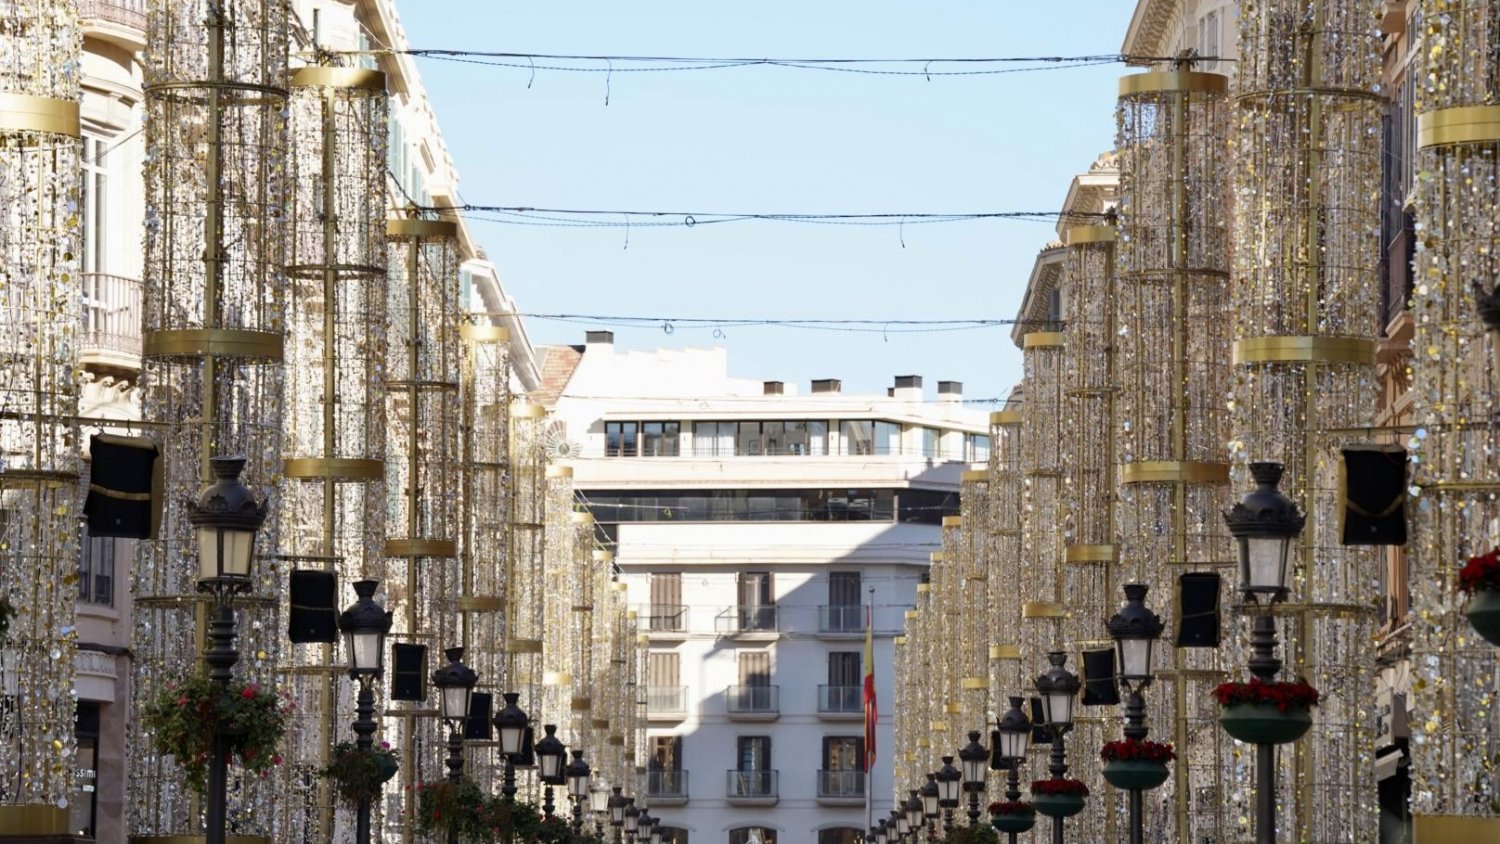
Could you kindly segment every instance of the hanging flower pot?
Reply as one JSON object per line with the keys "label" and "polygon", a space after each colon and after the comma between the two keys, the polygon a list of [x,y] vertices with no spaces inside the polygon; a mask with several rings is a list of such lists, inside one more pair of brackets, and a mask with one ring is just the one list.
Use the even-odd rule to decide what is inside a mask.
{"label": "hanging flower pot", "polygon": [[1031,803],[1023,801],[992,802],[988,807],[992,827],[999,832],[1012,833],[1023,833],[1030,830],[1035,824],[1036,809]]}
{"label": "hanging flower pot", "polygon": [[1032,802],[1037,812],[1055,818],[1064,818],[1077,814],[1083,810],[1088,792],[1087,786],[1081,781],[1070,779],[1049,779],[1033,781],[1031,785]]}
{"label": "hanging flower pot", "polygon": [[1126,790],[1149,790],[1161,785],[1169,776],[1167,763],[1176,759],[1172,744],[1133,739],[1107,742],[1101,749],[1100,756],[1104,762],[1103,773],[1105,780],[1115,787]]}
{"label": "hanging flower pot", "polygon": [[1486,554],[1470,558],[1459,572],[1459,591],[1470,595],[1464,613],[1470,624],[1479,635],[1491,644],[1500,645],[1500,548]]}
{"label": "hanging flower pot", "polygon": [[1214,695],[1222,707],[1219,717],[1220,724],[1231,737],[1250,744],[1281,744],[1294,742],[1307,732],[1312,723],[1310,708],[1317,705],[1319,693],[1305,681],[1285,682],[1267,682],[1256,678],[1246,683],[1224,683],[1214,689]]}

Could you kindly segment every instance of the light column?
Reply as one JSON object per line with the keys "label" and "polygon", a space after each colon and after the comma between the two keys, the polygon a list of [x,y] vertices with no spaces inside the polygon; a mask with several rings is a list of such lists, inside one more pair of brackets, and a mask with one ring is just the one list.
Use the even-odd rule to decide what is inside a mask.
{"label": "light column", "polygon": [[[1021,426],[1022,410],[1014,408],[991,412],[989,418],[991,448],[988,470],[988,511],[984,527],[990,537],[985,617],[989,636],[987,651],[990,707],[997,715],[1003,713],[1008,696],[1028,694],[1030,678],[1024,668],[1020,639],[1021,603],[1016,599],[1017,585],[1024,576],[1021,548],[1023,473]],[[992,801],[1003,798],[1004,786],[995,777],[989,795]]]}
{"label": "light column", "polygon": [[1030,673],[1043,671],[1047,652],[1064,649],[1064,623],[1068,616],[1067,599],[1063,592],[1063,541],[1062,522],[1064,457],[1060,418],[1065,411],[1063,397],[1064,334],[1060,331],[1034,331],[1023,335],[1023,392],[1024,414],[1021,426],[1022,506],[1020,555],[1021,567],[1012,587],[1022,599],[1020,633],[1024,665]]}
{"label": "light column", "polygon": [[[1234,168],[1233,278],[1234,372],[1231,456],[1238,467],[1255,460],[1285,463],[1284,492],[1304,508],[1308,520],[1295,554],[1295,577],[1289,602],[1277,608],[1286,644],[1286,674],[1304,677],[1322,693],[1311,733],[1280,756],[1281,835],[1289,840],[1362,842],[1376,839],[1370,657],[1380,565],[1373,548],[1341,545],[1341,446],[1367,441],[1377,406],[1376,342],[1380,333],[1379,212],[1383,95],[1376,91],[1382,76],[1382,39],[1364,0],[1268,0],[1242,7],[1235,93],[1238,123]],[[1236,488],[1250,486],[1238,469]]]}
{"label": "light column", "polygon": [[0,697],[9,701],[0,730],[6,737],[0,762],[0,837],[11,834],[62,835],[70,831],[68,806],[74,790],[74,669],[79,471],[77,344],[82,315],[77,209],[79,190],[79,32],[76,3],[53,0],[0,6],[0,43],[6,57],[0,74],[0,277],[4,284],[0,310],[1,402],[6,414],[0,422],[0,506],[6,517],[0,528],[0,598],[14,614],[0,640]]}
{"label": "light column", "polygon": [[1486,805],[1500,787],[1495,758],[1500,752],[1500,723],[1495,720],[1495,695],[1500,649],[1478,637],[1462,614],[1465,598],[1456,590],[1457,574],[1468,558],[1488,553],[1500,544],[1494,525],[1500,516],[1500,434],[1495,425],[1500,374],[1494,363],[1500,337],[1486,338],[1475,300],[1493,309],[1500,267],[1500,4],[1497,0],[1425,1],[1421,5],[1426,85],[1418,85],[1417,246],[1411,395],[1419,428],[1407,444],[1413,451],[1413,478],[1421,493],[1415,502],[1415,535],[1410,546],[1412,601],[1412,803],[1414,844],[1500,839],[1500,821]]}

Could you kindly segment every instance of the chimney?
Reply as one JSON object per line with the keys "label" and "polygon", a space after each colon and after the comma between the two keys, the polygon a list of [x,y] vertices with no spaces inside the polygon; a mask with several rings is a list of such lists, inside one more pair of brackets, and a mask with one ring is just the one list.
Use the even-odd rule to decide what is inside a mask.
{"label": "chimney", "polygon": [[962,382],[954,381],[939,381],[937,388],[937,397],[940,402],[961,402],[963,394],[963,387]]}
{"label": "chimney", "polygon": [[811,393],[816,394],[837,394],[841,392],[841,381],[838,379],[816,379],[811,382]]}
{"label": "chimney", "polygon": [[586,340],[585,353],[593,351],[597,354],[611,354],[613,350],[614,336],[612,331],[586,331]]}
{"label": "chimney", "polygon": [[892,393],[892,397],[899,401],[910,402],[921,402],[923,397],[923,382],[920,376],[912,375],[896,376]]}
{"label": "chimney", "polygon": [[784,383],[780,381],[765,381],[763,384],[763,395],[784,395]]}

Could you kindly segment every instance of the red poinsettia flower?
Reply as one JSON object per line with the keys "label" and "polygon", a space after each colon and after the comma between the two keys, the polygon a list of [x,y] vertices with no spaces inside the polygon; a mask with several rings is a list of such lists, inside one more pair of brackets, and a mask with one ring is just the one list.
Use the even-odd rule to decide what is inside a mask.
{"label": "red poinsettia flower", "polygon": [[1176,758],[1175,751],[1171,743],[1161,743],[1143,740],[1128,739],[1108,742],[1101,749],[1100,756],[1103,761],[1139,761],[1164,764]]}
{"label": "red poinsettia flower", "polygon": [[1032,803],[1025,801],[1005,801],[1001,802],[992,802],[988,807],[988,813],[992,815],[1030,815],[1035,814],[1035,809]]}
{"label": "red poinsettia flower", "polygon": [[1284,713],[1293,708],[1309,709],[1319,703],[1319,692],[1304,680],[1289,682],[1266,682],[1258,678],[1254,678],[1248,682],[1229,682],[1221,684],[1212,691],[1220,706],[1229,706],[1239,704],[1267,704],[1276,706],[1278,710]]}
{"label": "red poinsettia flower", "polygon": [[1046,779],[1033,781],[1030,786],[1030,791],[1034,796],[1049,795],[1073,795],[1085,797],[1089,794],[1089,790],[1085,783],[1075,779],[1067,779]]}
{"label": "red poinsettia flower", "polygon": [[1469,558],[1458,574],[1458,589],[1462,592],[1471,594],[1478,591],[1493,590],[1500,590],[1500,548],[1485,554]]}

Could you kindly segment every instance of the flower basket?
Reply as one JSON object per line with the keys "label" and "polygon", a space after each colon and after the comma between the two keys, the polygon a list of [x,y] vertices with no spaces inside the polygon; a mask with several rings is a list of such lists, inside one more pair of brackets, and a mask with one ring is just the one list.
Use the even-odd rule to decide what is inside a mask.
{"label": "flower basket", "polygon": [[[526,805],[517,802],[515,817],[501,799],[487,796],[472,779],[464,778],[456,782],[444,780],[416,785],[416,796],[409,811],[413,830],[417,835],[442,840],[456,835],[462,840],[471,844],[490,844],[498,839],[507,826],[513,825],[518,829],[523,826],[521,809]],[[517,840],[528,840],[521,835],[516,835]],[[531,825],[525,825],[529,833]]]}
{"label": "flower basket", "polygon": [[1473,629],[1489,643],[1500,646],[1500,589],[1481,589],[1470,594],[1464,613]]}
{"label": "flower basket", "polygon": [[366,800],[375,800],[380,796],[383,785],[395,775],[399,768],[397,761],[388,744],[382,743],[379,749],[362,750],[354,743],[345,742],[336,745],[329,765],[320,771],[320,775],[332,781],[340,797],[353,804]]}
{"label": "flower basket", "polygon": [[1241,703],[1223,707],[1219,716],[1219,723],[1232,738],[1251,744],[1283,744],[1296,741],[1308,731],[1312,722],[1311,714],[1307,709],[1291,708],[1283,711],[1274,705],[1261,703]]}
{"label": "flower basket", "polygon": [[1116,760],[1105,761],[1102,771],[1105,780],[1114,787],[1124,790],[1148,790],[1156,788],[1165,782],[1169,776],[1169,769],[1165,763],[1137,760]]}
{"label": "flower basket", "polygon": [[1014,833],[1022,833],[1028,831],[1034,826],[1036,810],[1032,803],[1023,801],[992,802],[988,808],[992,827],[999,832]]}
{"label": "flower basket", "polygon": [[154,700],[146,705],[142,714],[143,722],[152,737],[152,747],[158,753],[172,756],[183,770],[188,786],[201,796],[204,791],[216,733],[224,736],[232,759],[249,771],[265,776],[282,761],[276,750],[285,730],[285,719],[292,709],[290,703],[254,683],[221,685],[200,672],[185,680],[168,682]]}
{"label": "flower basket", "polygon": [[1081,812],[1085,805],[1088,789],[1082,781],[1070,779],[1034,780],[1031,785],[1032,802],[1037,812],[1055,818],[1065,818]]}

